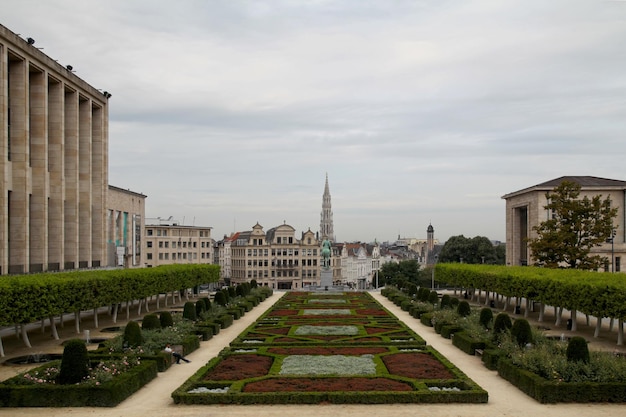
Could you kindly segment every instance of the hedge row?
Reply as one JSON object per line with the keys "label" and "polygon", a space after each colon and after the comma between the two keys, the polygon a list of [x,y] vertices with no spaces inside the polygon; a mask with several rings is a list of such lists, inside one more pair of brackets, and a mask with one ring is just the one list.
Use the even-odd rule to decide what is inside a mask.
{"label": "hedge row", "polygon": [[56,273],[48,273],[3,277],[0,281],[0,325],[6,326],[18,323],[29,323],[44,318],[70,312],[82,311],[118,303],[145,298],[156,294],[185,289],[219,280],[219,265],[193,264],[189,265],[179,265],[161,266],[154,268],[80,271]]}
{"label": "hedge row", "polygon": [[[155,361],[145,361],[129,370],[115,377],[110,381],[98,386],[76,385],[52,385],[47,384],[17,385],[12,382],[16,377],[7,380],[0,384],[0,407],[113,407],[127,398],[157,376],[157,365]],[[55,364],[52,362],[34,370],[43,370]]]}
{"label": "hedge row", "polygon": [[612,274],[575,270],[562,270],[532,267],[520,267],[460,264],[437,264],[435,274],[438,281],[461,287],[485,290],[509,297],[521,297],[541,302],[548,305],[562,307],[569,310],[575,310],[597,317],[610,317],[618,319],[626,319],[626,274]]}

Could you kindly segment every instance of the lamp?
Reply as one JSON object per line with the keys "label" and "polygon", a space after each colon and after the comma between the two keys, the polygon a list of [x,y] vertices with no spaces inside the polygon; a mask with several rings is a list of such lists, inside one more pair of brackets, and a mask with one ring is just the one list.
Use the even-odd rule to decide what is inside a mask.
{"label": "lamp", "polygon": [[74,70],[73,69],[73,66],[71,65],[66,65],[66,69],[70,71]]}
{"label": "lamp", "polygon": [[34,45],[35,44],[35,40],[31,37],[28,37],[27,39],[27,43],[30,45]]}

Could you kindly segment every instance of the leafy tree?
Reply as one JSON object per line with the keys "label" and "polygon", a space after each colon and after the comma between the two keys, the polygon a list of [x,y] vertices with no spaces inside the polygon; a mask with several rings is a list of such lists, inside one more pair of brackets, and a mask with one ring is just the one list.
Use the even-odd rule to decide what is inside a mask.
{"label": "leafy tree", "polygon": [[601,195],[579,198],[581,188],[579,184],[569,181],[564,181],[545,195],[549,203],[543,207],[551,213],[550,218],[532,229],[537,232],[538,237],[529,240],[528,245],[531,250],[533,259],[538,263],[550,268],[564,267],[591,270],[601,268],[605,263],[605,258],[598,255],[590,255],[592,248],[602,245],[607,239],[612,237],[614,227],[613,220],[617,215],[617,208],[612,208],[610,196],[603,200]]}
{"label": "leafy tree", "polygon": [[504,264],[504,257],[503,248],[499,248],[492,243],[487,237],[481,236],[477,236],[473,238],[467,238],[462,235],[450,237],[443,247],[438,259],[441,262],[461,262],[471,264],[478,264],[482,263],[489,264]]}
{"label": "leafy tree", "polygon": [[[403,260],[398,263],[390,262],[383,264],[378,273],[378,283],[379,287],[389,284],[396,285],[401,282],[406,281],[417,284],[419,281],[419,272],[420,264],[415,260]],[[373,283],[375,286],[375,276],[373,279]]]}

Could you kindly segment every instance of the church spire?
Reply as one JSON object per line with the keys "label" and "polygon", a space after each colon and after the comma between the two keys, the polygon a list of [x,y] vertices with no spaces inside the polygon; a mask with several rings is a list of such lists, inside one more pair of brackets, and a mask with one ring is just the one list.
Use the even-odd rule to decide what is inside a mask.
{"label": "church spire", "polygon": [[324,192],[323,197],[321,217],[320,226],[320,238],[326,238],[334,242],[336,241],[335,239],[333,227],[333,215],[331,207],[331,197],[329,189],[328,175],[326,172],[326,178]]}

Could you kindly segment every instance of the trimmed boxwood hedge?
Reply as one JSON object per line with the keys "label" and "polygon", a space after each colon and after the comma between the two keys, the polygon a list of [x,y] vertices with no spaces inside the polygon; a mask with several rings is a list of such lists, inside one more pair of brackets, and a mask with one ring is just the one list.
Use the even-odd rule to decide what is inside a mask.
{"label": "trimmed boxwood hedge", "polygon": [[479,341],[473,338],[467,333],[463,331],[454,333],[454,338],[452,338],[452,344],[464,352],[470,355],[475,355],[476,349],[485,349],[486,343],[482,341]]}
{"label": "trimmed boxwood hedge", "polygon": [[[114,407],[127,398],[157,376],[157,362],[147,360],[128,371],[116,376],[110,381],[97,386],[79,385],[53,385],[49,384],[17,385],[11,382],[17,377],[12,378],[0,383],[0,407]],[[42,370],[59,363],[51,362],[37,369]]]}
{"label": "trimmed boxwood hedge", "polygon": [[586,382],[576,383],[570,382],[566,383],[555,381],[549,381],[529,371],[520,368],[516,366],[508,359],[501,359],[498,363],[498,374],[503,378],[510,382],[525,393],[541,403],[574,402],[580,403],[587,402],[626,402],[626,381],[622,381],[611,383],[602,383]]}

